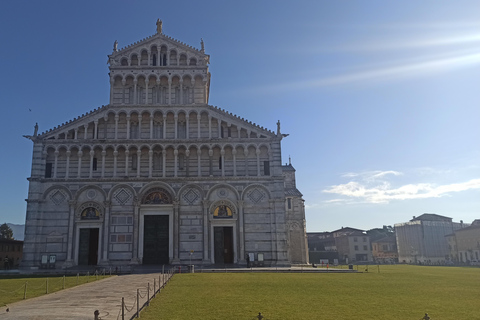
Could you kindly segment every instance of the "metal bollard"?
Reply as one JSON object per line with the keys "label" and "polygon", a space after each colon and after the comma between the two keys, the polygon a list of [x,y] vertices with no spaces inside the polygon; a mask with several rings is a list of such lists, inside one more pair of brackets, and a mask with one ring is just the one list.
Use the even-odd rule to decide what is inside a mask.
{"label": "metal bollard", "polygon": [[137,287],[137,312],[136,317],[139,318],[139,290]]}
{"label": "metal bollard", "polygon": [[147,306],[149,306],[150,296],[150,285],[148,282],[147,291]]}
{"label": "metal bollard", "polygon": [[27,289],[28,281],[25,282],[24,295],[24,299],[23,297],[24,301],[26,298]]}
{"label": "metal bollard", "polygon": [[46,294],[48,294],[48,276],[46,279]]}
{"label": "metal bollard", "polygon": [[65,289],[65,274],[63,277],[63,285],[62,289]]}
{"label": "metal bollard", "polygon": [[121,307],[122,311],[121,309],[122,316],[122,320],[125,320],[125,314],[124,309],[125,305],[124,301],[124,297],[122,297],[122,303]]}
{"label": "metal bollard", "polygon": [[156,293],[156,280],[154,277],[154,288],[152,297],[155,297]]}

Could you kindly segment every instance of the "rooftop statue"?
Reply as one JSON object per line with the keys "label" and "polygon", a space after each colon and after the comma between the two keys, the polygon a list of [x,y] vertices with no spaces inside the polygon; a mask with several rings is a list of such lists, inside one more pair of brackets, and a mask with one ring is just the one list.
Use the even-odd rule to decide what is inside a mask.
{"label": "rooftop statue", "polygon": [[162,20],[158,19],[157,20],[156,24],[157,28],[157,33],[161,34],[162,32],[162,24],[163,24]]}

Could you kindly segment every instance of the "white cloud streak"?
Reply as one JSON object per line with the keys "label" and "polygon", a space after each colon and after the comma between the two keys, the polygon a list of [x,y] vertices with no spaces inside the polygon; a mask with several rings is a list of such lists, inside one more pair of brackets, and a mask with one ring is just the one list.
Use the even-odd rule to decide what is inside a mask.
{"label": "white cloud streak", "polygon": [[392,187],[390,183],[384,181],[380,182],[373,186],[368,186],[368,183],[363,183],[352,181],[345,184],[334,185],[322,192],[343,196],[350,200],[353,198],[363,202],[374,203],[387,203],[394,200],[405,200],[416,199],[437,198],[449,195],[455,192],[459,192],[474,189],[480,189],[480,179],[473,179],[465,182],[442,185],[437,185],[430,183],[407,184],[396,188]]}

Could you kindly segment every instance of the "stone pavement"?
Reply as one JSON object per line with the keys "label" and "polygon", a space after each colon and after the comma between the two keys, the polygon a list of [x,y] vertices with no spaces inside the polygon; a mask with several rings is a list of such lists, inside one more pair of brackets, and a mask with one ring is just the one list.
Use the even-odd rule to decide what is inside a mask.
{"label": "stone pavement", "polygon": [[0,309],[0,319],[38,320],[93,319],[95,310],[99,310],[99,319],[105,320],[118,319],[122,319],[121,312],[121,305],[122,297],[125,297],[125,303],[130,312],[125,311],[125,319],[131,319],[136,312],[136,297],[137,289],[140,289],[140,306],[144,305],[147,300],[147,286],[150,282],[150,296],[153,292],[154,279],[158,291],[158,280],[163,276],[159,273],[152,273],[150,274],[139,274],[112,276],[108,278],[34,298],[13,303],[8,306],[10,312],[6,312],[6,308]]}

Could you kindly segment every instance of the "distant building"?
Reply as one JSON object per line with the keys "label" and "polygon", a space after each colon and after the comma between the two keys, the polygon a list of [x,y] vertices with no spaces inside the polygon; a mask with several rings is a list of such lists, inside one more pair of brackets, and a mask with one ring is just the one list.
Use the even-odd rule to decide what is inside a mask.
{"label": "distant building", "polygon": [[343,228],[336,230],[332,232],[339,257],[340,261],[345,263],[349,263],[363,261],[372,261],[372,255],[370,241],[370,237],[363,230],[347,227]]}
{"label": "distant building", "polygon": [[0,239],[0,256],[1,262],[0,269],[5,268],[5,258],[8,258],[8,262],[9,264],[8,268],[18,268],[19,264],[22,259],[23,247],[23,241],[7,239]]}
{"label": "distant building", "polygon": [[398,254],[396,242],[396,238],[394,234],[385,237],[374,241],[372,241],[372,255],[375,262],[380,263],[391,263],[398,262]]}
{"label": "distant building", "polygon": [[454,231],[454,233],[450,234],[445,237],[448,244],[449,254],[449,260],[456,263],[469,263],[473,262],[478,263],[480,260],[480,219],[476,219],[478,220],[474,220],[470,226],[460,229]]}
{"label": "distant building", "polygon": [[449,256],[448,244],[445,236],[452,233],[456,230],[462,228],[463,224],[452,222],[452,218],[447,217],[435,214],[425,213],[418,217],[414,217],[409,222],[403,223],[395,224],[396,237],[398,252],[398,258],[399,262],[410,263],[443,263]]}
{"label": "distant building", "polygon": [[328,260],[329,264],[339,260],[337,249],[335,244],[335,240],[331,232],[314,232],[312,233],[307,233],[308,241],[309,255],[309,259],[310,263],[320,264],[323,261]]}

